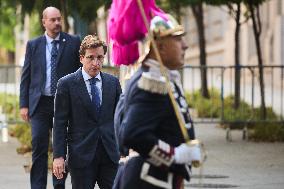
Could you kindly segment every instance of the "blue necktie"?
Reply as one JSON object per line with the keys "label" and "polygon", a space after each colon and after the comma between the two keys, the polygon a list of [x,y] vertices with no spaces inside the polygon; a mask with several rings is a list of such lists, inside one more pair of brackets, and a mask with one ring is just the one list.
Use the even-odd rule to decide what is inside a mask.
{"label": "blue necktie", "polygon": [[97,86],[96,87],[96,82],[100,80],[99,79],[94,77],[90,79],[89,79],[91,87],[92,103],[97,113],[99,113],[100,109],[100,99],[99,90]]}
{"label": "blue necktie", "polygon": [[51,91],[51,95],[54,96],[56,91],[57,80],[56,67],[56,62],[58,54],[57,44],[60,42],[58,40],[54,40],[50,43],[52,44],[51,55],[51,85],[50,89]]}

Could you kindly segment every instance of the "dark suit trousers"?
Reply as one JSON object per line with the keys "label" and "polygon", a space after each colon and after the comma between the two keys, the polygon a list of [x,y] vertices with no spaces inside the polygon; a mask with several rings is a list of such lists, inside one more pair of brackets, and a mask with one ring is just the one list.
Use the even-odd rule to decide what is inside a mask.
{"label": "dark suit trousers", "polygon": [[111,189],[113,184],[116,173],[117,173],[118,163],[114,163],[109,157],[102,143],[101,139],[100,138],[97,144],[96,151],[96,152],[93,160],[89,166],[82,168],[72,168],[72,165],[70,165],[70,170],[72,186],[72,189],[93,189],[95,186],[96,182],[97,182],[100,188],[103,189]]}
{"label": "dark suit trousers", "polygon": [[[32,166],[30,174],[31,189],[46,189],[47,182],[48,164],[48,148],[49,144],[50,132],[53,126],[54,106],[54,97],[42,96],[34,113],[31,117],[31,121],[32,143]],[[64,188],[65,181],[67,174],[66,174],[65,178],[58,180],[53,174],[53,184],[55,188]]]}

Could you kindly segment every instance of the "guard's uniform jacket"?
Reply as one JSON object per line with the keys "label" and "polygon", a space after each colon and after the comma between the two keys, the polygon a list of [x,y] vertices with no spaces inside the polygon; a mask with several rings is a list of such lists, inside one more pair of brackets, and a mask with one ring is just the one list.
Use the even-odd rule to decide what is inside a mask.
{"label": "guard's uniform jacket", "polygon": [[[159,70],[159,63],[148,58],[129,81],[126,88],[124,101],[125,105],[125,111],[119,136],[120,143],[126,147],[135,150],[139,155],[128,160],[121,169],[116,181],[116,188],[127,189],[138,189],[143,188],[147,189],[158,188],[179,188],[180,181],[184,178],[189,180],[190,176],[190,165],[176,164],[174,161],[174,147],[175,147],[185,142],[181,133],[176,116],[167,91],[165,79],[161,74]],[[183,116],[188,132],[190,139],[195,139],[194,130],[189,114],[188,107],[180,83],[180,78],[177,71],[169,71],[169,76],[171,81],[171,85],[174,96],[179,106],[179,109]]]}

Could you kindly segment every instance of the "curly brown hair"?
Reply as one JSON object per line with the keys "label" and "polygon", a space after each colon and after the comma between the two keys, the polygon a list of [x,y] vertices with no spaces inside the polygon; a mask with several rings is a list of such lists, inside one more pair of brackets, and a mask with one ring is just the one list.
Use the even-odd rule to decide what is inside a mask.
{"label": "curly brown hair", "polygon": [[97,35],[87,35],[87,37],[86,35],[81,43],[79,51],[80,56],[84,56],[86,52],[86,49],[90,49],[100,47],[102,46],[104,51],[104,54],[106,54],[107,50],[107,46],[105,42],[101,40],[100,39]]}

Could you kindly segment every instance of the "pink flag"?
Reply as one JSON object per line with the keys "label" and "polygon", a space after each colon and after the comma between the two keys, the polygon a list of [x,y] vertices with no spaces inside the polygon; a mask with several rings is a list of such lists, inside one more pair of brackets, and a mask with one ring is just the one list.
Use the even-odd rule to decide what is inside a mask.
{"label": "pink flag", "polygon": [[[122,64],[127,65],[132,64],[139,58],[138,47],[138,41],[144,38],[148,32],[143,20],[140,10],[138,6],[137,0],[113,0],[110,10],[107,24],[109,39],[113,44],[113,48],[112,59],[116,66]],[[145,11],[148,22],[150,22],[151,18],[157,15],[166,18],[165,13],[159,8],[157,6],[154,0],[141,0]]]}

